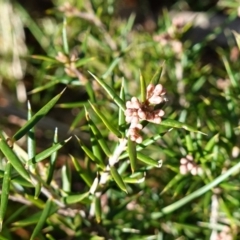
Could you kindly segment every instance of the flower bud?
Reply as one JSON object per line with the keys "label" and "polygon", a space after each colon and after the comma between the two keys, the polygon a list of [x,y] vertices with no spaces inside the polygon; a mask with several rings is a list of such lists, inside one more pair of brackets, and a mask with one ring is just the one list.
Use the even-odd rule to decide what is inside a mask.
{"label": "flower bud", "polygon": [[141,144],[143,140],[142,136],[139,135],[136,139],[136,141],[135,139],[136,143],[140,144],[140,142]]}
{"label": "flower bud", "polygon": [[149,99],[153,94],[153,93],[155,86],[153,84],[149,84],[147,87],[146,91],[147,93],[147,99]]}
{"label": "flower bud", "polygon": [[157,117],[154,118],[153,122],[156,124],[160,124],[161,122],[161,118],[157,116]]}
{"label": "flower bud", "polygon": [[127,101],[126,104],[126,108],[129,109],[130,108],[131,110],[132,106],[132,102],[131,101]]}
{"label": "flower bud", "polygon": [[187,164],[188,160],[185,158],[181,158],[180,161],[181,164],[184,165],[182,164]]}
{"label": "flower bud", "polygon": [[191,171],[192,170],[194,166],[193,163],[189,162],[186,164],[188,170]]}
{"label": "flower bud", "polygon": [[163,90],[163,86],[161,84],[157,84],[155,87],[154,91],[153,92],[154,95],[157,96],[161,95],[161,94]]}
{"label": "flower bud", "polygon": [[186,166],[185,165],[181,165],[180,168],[180,173],[184,175],[188,173],[188,170]]}
{"label": "flower bud", "polygon": [[141,108],[140,107],[140,103],[139,101],[136,97],[132,97],[131,101],[132,105],[132,108],[137,109]]}
{"label": "flower bud", "polygon": [[139,109],[138,110],[138,114],[139,118],[143,119],[141,120],[146,120],[146,114],[141,108]]}
{"label": "flower bud", "polygon": [[161,103],[163,101],[162,97],[153,95],[150,99],[147,100],[152,104],[156,105]]}
{"label": "flower bud", "polygon": [[191,174],[195,176],[196,174],[197,176],[198,168],[197,166],[193,166],[193,167],[190,172],[191,172]]}
{"label": "flower bud", "polygon": [[132,109],[127,108],[125,111],[125,116],[132,116],[133,114],[133,113]]}

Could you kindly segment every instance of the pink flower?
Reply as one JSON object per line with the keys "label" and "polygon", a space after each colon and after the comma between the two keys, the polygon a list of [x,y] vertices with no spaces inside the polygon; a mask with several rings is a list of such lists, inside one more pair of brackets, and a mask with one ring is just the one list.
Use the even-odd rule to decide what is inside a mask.
{"label": "pink flower", "polygon": [[126,102],[125,119],[127,123],[130,123],[130,127],[128,131],[128,135],[132,141],[137,141],[135,142],[139,143],[143,140],[140,134],[140,130],[144,127],[140,124],[141,121],[146,120],[153,123],[158,124],[162,123],[161,122],[161,117],[163,117],[165,113],[162,109],[154,110],[154,105],[156,105],[164,101],[163,95],[166,93],[162,85],[158,83],[155,87],[152,83],[147,86],[146,92],[147,98],[145,102],[140,102],[136,97],[132,97],[131,100]]}

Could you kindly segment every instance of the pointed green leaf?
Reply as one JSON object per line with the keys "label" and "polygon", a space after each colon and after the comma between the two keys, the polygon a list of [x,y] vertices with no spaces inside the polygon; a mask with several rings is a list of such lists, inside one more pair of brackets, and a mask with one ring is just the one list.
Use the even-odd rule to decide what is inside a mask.
{"label": "pointed green leaf", "polygon": [[[35,133],[34,128],[33,128],[29,130],[27,139],[28,153],[28,158],[30,159],[35,157],[36,153],[36,148],[35,144],[36,142],[35,137]],[[29,121],[32,117],[32,114],[31,105],[29,101],[28,102],[28,119]],[[34,164],[33,164],[28,161],[27,160],[26,167],[30,169],[30,171],[33,171],[35,168]]]}
{"label": "pointed green leaf", "polygon": [[97,109],[94,105],[89,102],[91,106],[95,112],[99,117],[108,129],[116,135],[116,136],[121,137],[121,134],[115,126],[113,126],[113,125],[104,115],[101,111]]}
{"label": "pointed green leaf", "polygon": [[106,142],[101,133],[98,129],[97,127],[91,119],[88,112],[87,111],[85,107],[85,115],[88,122],[90,129],[91,127],[92,132],[95,136],[95,137],[105,154],[109,157],[111,154],[111,152]]}
{"label": "pointed green leaf", "polygon": [[232,31],[235,37],[239,50],[240,50],[240,34],[238,32],[234,31]]}
{"label": "pointed green leaf", "polygon": [[47,219],[51,214],[51,210],[53,209],[53,204],[54,206],[52,199],[48,199],[48,201],[46,202],[44,210],[43,210],[41,215],[39,219],[38,220],[37,224],[34,229],[32,234],[30,240],[34,240],[35,238],[42,229]]}
{"label": "pointed green leaf", "polygon": [[173,212],[181,207],[185,205],[194,199],[201,196],[207,192],[208,191],[219,185],[220,183],[224,181],[230,176],[240,170],[240,162],[238,162],[238,163],[216,178],[211,182],[209,184],[205,185],[192,193],[168,206],[163,208],[161,211],[162,212],[156,212],[151,214],[152,219],[156,219],[160,218],[166,214],[172,213]]}
{"label": "pointed green leaf", "polygon": [[151,82],[154,86],[155,85],[159,84],[159,80],[160,80],[163,69],[163,67],[164,63],[163,63],[156,72],[151,80]]}
{"label": "pointed green leaf", "polygon": [[53,50],[50,45],[50,41],[51,41],[47,35],[42,31],[42,29],[30,15],[28,11],[20,4],[19,5],[16,1],[17,10],[19,11],[17,11],[20,16],[20,18],[24,25],[29,29],[31,33],[34,37],[43,50],[47,49],[50,51],[52,51]]}
{"label": "pointed green leaf", "polygon": [[102,211],[101,206],[100,197],[94,196],[94,200],[95,214],[97,223],[100,223],[101,221]]}
{"label": "pointed green leaf", "polygon": [[162,165],[162,160],[159,160],[157,161],[151,158],[150,157],[143,154],[139,152],[137,152],[137,159],[138,159],[148,165],[151,166],[158,168],[160,168]]}
{"label": "pointed green leaf", "polygon": [[19,175],[15,177],[12,177],[12,182],[16,183],[14,184],[19,184],[21,186],[30,188],[34,187],[34,185],[21,176]]}
{"label": "pointed green leaf", "polygon": [[175,177],[171,179],[168,183],[164,188],[160,194],[162,195],[164,193],[175,186],[179,181],[180,183],[180,181],[183,177],[183,175],[179,173],[180,174],[175,175]]}
{"label": "pointed green leaf", "polygon": [[[233,216],[232,211],[229,207],[228,205],[229,205],[228,203],[224,201],[222,197],[218,198],[218,199],[221,211],[223,212],[228,219],[228,220],[233,227],[236,222],[236,218]],[[237,203],[236,207],[237,205],[238,207],[239,201],[235,198],[233,196],[233,198],[235,202],[235,199]]]}
{"label": "pointed green leaf", "polygon": [[124,37],[126,37],[129,32],[131,31],[134,24],[135,23],[136,15],[135,13],[132,13],[129,17],[126,24],[125,25],[123,31],[122,29],[122,34],[120,34]]}
{"label": "pointed green leaf", "polygon": [[31,195],[29,194],[25,194],[25,198],[30,202],[31,202],[31,204],[39,208],[43,209],[45,205],[45,202],[42,200],[38,198],[37,199],[35,198],[34,197],[31,193]]}
{"label": "pointed green leaf", "polygon": [[47,232],[46,237],[47,239],[50,240],[57,240],[55,238],[48,233]]}
{"label": "pointed green leaf", "polygon": [[137,184],[141,183],[145,181],[145,174],[144,172],[144,176],[142,172],[140,172],[135,174],[134,174],[129,177],[125,177],[124,180],[125,183]]}
{"label": "pointed green leaf", "polygon": [[3,153],[5,157],[9,160],[12,165],[19,174],[28,181],[30,181],[30,177],[28,173],[24,167],[22,163],[15,153],[13,151],[8,145],[4,139],[0,138],[0,149]]}
{"label": "pointed green leaf", "polygon": [[37,182],[35,186],[34,198],[37,199],[38,199],[39,196],[41,192],[42,184],[39,182]]}
{"label": "pointed green leaf", "polygon": [[1,196],[0,214],[0,231],[1,233],[2,229],[3,222],[7,208],[8,204],[8,198],[10,186],[11,180],[10,176],[11,174],[11,163],[9,162],[7,162],[5,168],[5,170],[3,180]]}
{"label": "pointed green leaf", "polygon": [[130,162],[132,172],[134,172],[136,168],[137,155],[136,148],[136,142],[131,140],[132,139],[128,138],[128,150]]}
{"label": "pointed green leaf", "polygon": [[[125,115],[123,110],[121,109],[123,108],[119,108],[119,114],[118,125],[121,126],[124,124],[125,124]],[[125,89],[124,91],[125,85],[125,80],[123,77],[122,80],[120,92],[120,98],[121,98],[124,103],[125,101]]]}
{"label": "pointed green leaf", "polygon": [[46,89],[48,89],[60,83],[61,82],[58,78],[57,80],[52,80],[49,82],[45,84],[35,88],[32,90],[28,92],[28,94],[32,94],[40,92]]}
{"label": "pointed green leaf", "polygon": [[185,123],[180,122],[172,119],[164,119],[160,124],[164,126],[175,128],[182,128],[188,131],[193,132],[200,133],[206,135],[208,135],[204,133],[199,131],[196,129]]}
{"label": "pointed green leaf", "polygon": [[104,162],[103,158],[102,154],[103,156],[103,153],[98,141],[97,136],[95,136],[91,130],[91,127],[90,129],[90,136],[91,136],[90,138],[91,146],[93,154],[98,158],[96,159],[100,159],[101,162]]}
{"label": "pointed green leaf", "polygon": [[193,143],[192,136],[191,138],[190,134],[186,134],[185,136],[186,144],[187,149],[189,153],[194,151]]}
{"label": "pointed green leaf", "polygon": [[[55,167],[57,156],[57,151],[54,151],[51,155],[49,164],[48,169],[47,179],[46,182],[48,185],[50,184],[52,180]],[[53,142],[52,146],[56,145],[58,141],[58,128],[55,129],[55,130]]]}
{"label": "pointed green leaf", "polygon": [[34,158],[29,160],[31,162],[36,163],[44,160],[57,151],[65,145],[72,137],[69,137],[69,138],[61,142],[57,143],[49,148],[36,155]]}
{"label": "pointed green leaf", "polygon": [[146,87],[146,82],[141,73],[140,71],[140,80],[141,94],[141,102],[143,102],[143,104],[146,100],[146,91],[147,85]]}
{"label": "pointed green leaf", "polygon": [[79,123],[84,117],[84,109],[83,109],[81,110],[80,110],[72,123],[69,129],[69,132],[75,131],[73,130],[79,127],[77,127]]}
{"label": "pointed green leaf", "polygon": [[56,96],[43,107],[30,119],[32,120],[27,121],[27,122],[13,137],[14,140],[18,140],[22,137],[34,126],[35,126],[38,121],[47,114],[50,110],[56,103],[59,99],[65,90],[65,88],[61,93]]}
{"label": "pointed green leaf", "polygon": [[92,152],[92,151],[87,148],[87,146],[85,146],[77,136],[75,136],[79,144],[82,149],[90,159],[97,163],[101,169],[102,167],[103,171],[105,168],[105,164],[98,159]]}
{"label": "pointed green leaf", "polygon": [[41,215],[41,212],[39,212],[29,215],[27,215],[27,218],[19,220],[19,221],[13,223],[12,225],[15,226],[19,227],[23,227],[35,224],[37,223]]}
{"label": "pointed green leaf", "polygon": [[53,63],[57,63],[58,62],[55,58],[42,55],[32,55],[31,57],[34,59],[42,60],[48,62]]}
{"label": "pointed green leaf", "polygon": [[124,111],[125,109],[125,104],[119,97],[111,87],[107,85],[104,81],[98,78],[93,74],[90,72],[89,72],[92,76],[105,90],[108,94],[120,108]]}
{"label": "pointed green leaf", "polygon": [[89,62],[90,62],[96,59],[96,57],[90,57],[88,58],[82,58],[76,61],[75,64],[76,67],[80,67],[88,63]]}
{"label": "pointed green leaf", "polygon": [[122,178],[115,167],[111,166],[110,167],[110,171],[113,178],[120,189],[127,193],[127,190],[125,184],[122,179]]}
{"label": "pointed green leaf", "polygon": [[55,105],[55,107],[70,109],[75,108],[81,107],[85,107],[89,105],[88,102],[84,101],[82,102],[74,102],[60,103]]}
{"label": "pointed green leaf", "polygon": [[65,164],[63,164],[62,169],[62,190],[67,193],[70,193],[71,191],[71,182],[72,176],[70,167],[68,161],[65,161]]}
{"label": "pointed green leaf", "polygon": [[219,140],[219,133],[215,135],[207,142],[207,143],[204,150],[208,152],[212,151],[213,147],[216,145]]}
{"label": "pointed green leaf", "polygon": [[225,68],[228,74],[228,76],[232,85],[232,86],[236,88],[238,85],[237,79],[235,77],[231,68],[231,66],[229,62],[225,56],[223,55],[222,57]]}
{"label": "pointed green leaf", "polygon": [[63,23],[62,34],[62,38],[64,53],[68,55],[69,53],[69,47],[67,37],[67,28],[66,30],[67,26],[67,22],[65,17],[64,16]]}
{"label": "pointed green leaf", "polygon": [[[63,198],[63,202],[66,204],[72,204],[79,203],[83,202],[86,198],[88,198],[89,194],[89,192],[85,192],[87,193],[80,194],[76,194],[67,196]],[[90,204],[90,201],[88,200],[89,202]]]}
{"label": "pointed green leaf", "polygon": [[112,75],[112,73],[114,69],[119,63],[122,58],[120,57],[116,57],[118,58],[114,58],[113,62],[112,62],[106,72],[102,75],[102,79],[106,79],[111,73]]}
{"label": "pointed green leaf", "polygon": [[[27,217],[18,221],[13,223],[13,227],[14,226],[22,227],[31,225],[36,224],[37,224],[40,218],[43,211],[42,210],[40,211],[39,212],[27,215]],[[59,208],[59,207],[54,204],[52,204],[52,207],[50,211],[49,215],[51,215],[56,212]]]}
{"label": "pointed green leaf", "polygon": [[95,103],[96,101],[95,93],[91,83],[88,81],[85,86],[86,91],[88,94],[90,101]]}
{"label": "pointed green leaf", "polygon": [[75,159],[71,154],[70,156],[71,158],[74,166],[76,170],[80,176],[89,187],[92,185],[93,180],[91,176],[88,172],[88,170],[84,169],[83,170],[77,159]]}
{"label": "pointed green leaf", "polygon": [[23,205],[20,207],[9,216],[8,217],[4,222],[5,225],[7,225],[11,223],[16,219],[21,219],[21,216],[24,216],[24,211],[28,211],[29,210],[29,206],[27,205]]}

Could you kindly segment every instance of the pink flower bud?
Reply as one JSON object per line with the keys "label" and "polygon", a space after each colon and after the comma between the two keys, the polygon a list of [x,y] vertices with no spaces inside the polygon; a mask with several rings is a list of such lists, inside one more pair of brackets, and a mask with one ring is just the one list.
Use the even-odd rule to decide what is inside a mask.
{"label": "pink flower bud", "polygon": [[144,127],[139,123],[134,123],[132,122],[129,128],[131,129],[135,128],[133,129],[137,128],[135,129],[140,130]]}
{"label": "pink flower bud", "polygon": [[156,96],[158,96],[162,93],[163,89],[163,86],[161,84],[157,84],[155,87],[154,92],[153,90],[153,94]]}
{"label": "pink flower bud", "polygon": [[184,163],[184,165],[188,163],[188,160],[186,158],[182,158],[181,157],[180,162],[183,166]]}
{"label": "pink flower bud", "polygon": [[136,133],[136,129],[134,128],[129,128],[127,135],[128,136],[134,136],[138,133]]}
{"label": "pink flower bud", "polygon": [[136,97],[132,97],[131,101],[132,103],[132,108],[137,109],[141,108],[140,107],[140,103],[139,101]]}
{"label": "pink flower bud", "polygon": [[157,110],[154,111],[155,115],[159,116],[160,117],[164,116],[165,112],[161,109]]}
{"label": "pink flower bud", "polygon": [[150,84],[148,85],[146,91],[147,89],[146,93],[147,91],[147,99],[151,97],[153,94],[153,93],[155,86],[152,84]]}
{"label": "pink flower bud", "polygon": [[189,162],[186,164],[188,170],[191,171],[192,170],[194,166],[193,163]]}
{"label": "pink flower bud", "polygon": [[132,116],[133,114],[133,113],[132,109],[127,108],[125,111],[125,116]]}
{"label": "pink flower bud", "polygon": [[141,118],[143,120],[147,119],[146,118],[146,114],[141,108],[139,109],[138,110],[138,114],[139,118]]}
{"label": "pink flower bud", "polygon": [[154,118],[150,120],[150,119],[147,120],[150,122],[152,122],[156,124],[160,124],[161,122],[161,118],[157,116],[158,117],[154,117]]}
{"label": "pink flower bud", "polygon": [[193,156],[191,155],[187,155],[186,157],[189,161],[193,161]]}
{"label": "pink flower bud", "polygon": [[135,139],[136,143],[140,143],[138,144],[142,143],[143,139],[142,136],[139,135],[136,139],[136,141]]}
{"label": "pink flower bud", "polygon": [[136,137],[133,135],[130,136],[131,141],[134,141],[135,143]]}
{"label": "pink flower bud", "polygon": [[147,100],[150,102],[150,103],[155,105],[161,103],[163,101],[162,97],[153,95],[150,99]]}
{"label": "pink flower bud", "polygon": [[130,123],[132,119],[132,116],[126,116],[125,120],[126,120],[127,123]]}
{"label": "pink flower bud", "polygon": [[131,123],[134,124],[140,123],[139,122],[139,117],[135,115],[132,117]]}
{"label": "pink flower bud", "polygon": [[132,108],[132,102],[131,101],[127,101],[126,104],[126,108]]}
{"label": "pink flower bud", "polygon": [[195,174],[196,176],[198,171],[197,166],[195,166],[191,169],[190,173],[191,171],[191,174],[195,176]]}
{"label": "pink flower bud", "polygon": [[184,175],[188,173],[188,170],[186,166],[185,165],[181,165],[180,168],[180,172],[183,176]]}

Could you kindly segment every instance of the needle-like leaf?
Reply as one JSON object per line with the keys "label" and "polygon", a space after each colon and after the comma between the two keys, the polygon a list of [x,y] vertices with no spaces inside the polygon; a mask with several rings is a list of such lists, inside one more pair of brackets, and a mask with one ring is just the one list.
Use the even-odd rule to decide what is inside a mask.
{"label": "needle-like leaf", "polygon": [[10,178],[11,172],[11,163],[9,162],[6,163],[6,165],[3,179],[2,190],[1,197],[0,214],[0,231],[1,233],[2,229],[3,222],[7,208],[8,204],[8,198],[10,186],[11,180],[11,176]]}
{"label": "needle-like leaf", "polygon": [[49,112],[59,99],[65,90],[65,88],[61,93],[56,96],[51,100],[43,107],[28,121],[27,122],[13,137],[13,140],[17,141],[18,140],[22,137],[31,129],[36,125],[38,121],[39,121]]}

